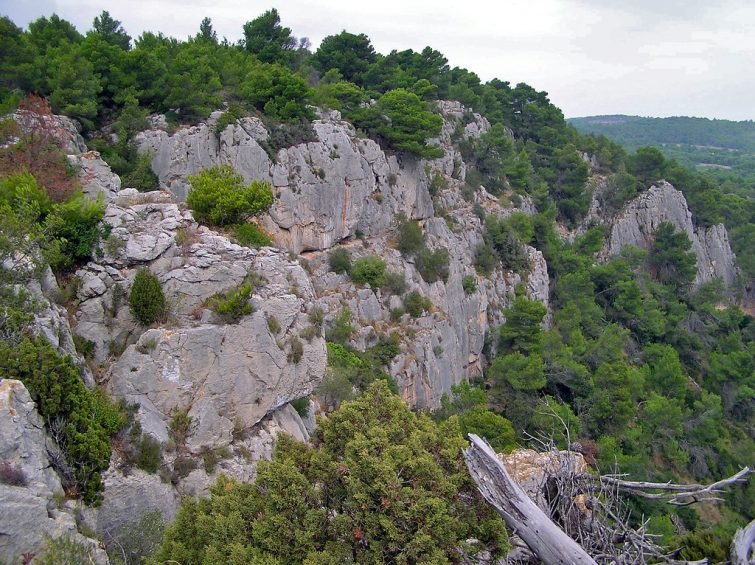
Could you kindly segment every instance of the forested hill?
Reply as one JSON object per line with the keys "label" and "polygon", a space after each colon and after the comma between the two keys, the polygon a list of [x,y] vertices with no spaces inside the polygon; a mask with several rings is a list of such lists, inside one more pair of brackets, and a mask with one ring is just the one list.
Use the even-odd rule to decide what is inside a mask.
{"label": "forested hill", "polygon": [[751,120],[738,122],[734,121],[691,117],[677,117],[659,118],[619,115],[603,115],[573,118],[567,120],[581,132],[605,135],[631,149],[649,145],[655,146],[659,145],[678,144],[699,146],[703,148],[728,149],[755,154],[755,123]]}
{"label": "forested hill", "polygon": [[635,150],[642,146],[654,146],[660,148],[667,157],[674,159],[689,169],[704,172],[717,180],[725,191],[744,195],[755,199],[755,123],[751,120],[738,122],[703,118],[683,117],[656,118],[619,115],[606,115],[574,118],[566,120],[583,134],[604,135],[630,150]]}

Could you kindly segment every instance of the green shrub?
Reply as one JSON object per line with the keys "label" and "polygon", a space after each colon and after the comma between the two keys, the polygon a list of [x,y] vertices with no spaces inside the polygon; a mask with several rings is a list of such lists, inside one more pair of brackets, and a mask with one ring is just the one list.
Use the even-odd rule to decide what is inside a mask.
{"label": "green shrub", "polygon": [[151,436],[147,434],[142,434],[138,442],[134,459],[134,464],[140,469],[153,474],[157,472],[161,461],[161,447],[160,442],[155,439]]}
{"label": "green shrub", "polygon": [[221,226],[239,223],[244,217],[265,212],[273,202],[272,188],[269,182],[256,180],[245,187],[243,183],[243,178],[229,165],[218,165],[204,170],[196,175],[191,175],[188,179],[192,187],[187,198],[187,203],[194,213],[195,218],[198,222]]}
{"label": "green shrub", "polygon": [[377,361],[381,365],[388,365],[401,351],[401,342],[400,335],[396,332],[392,332],[388,337],[381,335],[376,345],[372,347],[366,352],[369,356]]}
{"label": "green shrub", "polygon": [[390,310],[390,321],[395,323],[400,321],[402,317],[406,312],[403,307],[397,307]]}
{"label": "green shrub", "polygon": [[243,317],[253,312],[253,306],[251,302],[251,298],[253,287],[251,283],[245,283],[240,286],[225,293],[215,294],[206,301],[206,305],[222,319],[225,323],[237,323]]}
{"label": "green shrub", "polygon": [[175,410],[172,415],[169,425],[169,433],[172,440],[179,446],[184,444],[188,435],[192,422],[193,418],[189,416],[187,411],[179,410]]}
{"label": "green shrub", "polygon": [[45,221],[45,229],[51,239],[59,243],[55,254],[48,258],[53,269],[59,271],[68,271],[79,265],[91,260],[93,251],[100,241],[109,234],[109,228],[102,225],[101,221],[104,215],[104,201],[102,196],[95,201],[88,198],[81,192],[77,192],[62,203],[55,205]]}
{"label": "green shrub", "polygon": [[385,282],[385,276],[386,266],[384,261],[380,258],[376,256],[369,256],[360,258],[355,261],[350,274],[353,281],[359,285],[369,284],[374,289],[381,287]]}
{"label": "green shrub", "polygon": [[296,410],[300,417],[305,418],[308,416],[309,410],[309,397],[304,397],[302,398],[296,399],[290,402],[291,406]]}
{"label": "green shrub", "polygon": [[341,344],[346,344],[350,339],[354,329],[351,323],[352,319],[352,312],[345,306],[334,318],[326,332],[326,339],[331,342],[335,342]]}
{"label": "green shrub", "polygon": [[267,323],[269,331],[274,335],[280,332],[281,328],[280,324],[275,316],[271,316],[267,318]]}
{"label": "green shrub", "polygon": [[440,281],[446,282],[449,275],[449,254],[447,248],[440,248],[433,251],[425,248],[415,256],[415,266],[424,280],[429,283]]}
{"label": "green shrub", "polygon": [[476,291],[477,287],[476,278],[472,275],[465,275],[462,280],[462,285],[464,292],[468,295],[472,294]]}
{"label": "green shrub", "polygon": [[521,230],[527,236],[533,228],[524,221],[519,221],[522,216],[515,216],[512,220],[504,219],[489,215],[485,220],[486,232],[484,236],[485,245],[492,249],[504,269],[519,273],[527,273],[530,268],[530,261],[526,250],[514,228]]}
{"label": "green shrub", "polygon": [[440,172],[435,172],[428,187],[429,194],[433,197],[437,195],[439,191],[447,188],[447,182],[444,176]]}
{"label": "green shrub", "polygon": [[45,544],[41,553],[34,557],[34,564],[47,565],[75,564],[84,563],[95,563],[95,557],[94,548],[86,545],[77,541],[67,534],[57,538],[47,538]]}
{"label": "green shrub", "polygon": [[353,385],[346,374],[339,372],[334,372],[328,371],[325,376],[317,388],[317,395],[334,408],[338,408],[342,402],[352,399],[354,394]]}
{"label": "green shrub", "polygon": [[[154,561],[162,563],[305,563],[454,563],[471,550],[468,539],[481,540],[473,546],[490,553],[494,561],[508,549],[504,522],[482,498],[464,466],[462,450],[467,444],[455,419],[438,425],[426,415],[412,412],[384,382],[373,383],[363,396],[322,420],[313,435],[312,446],[281,436],[277,441],[273,461],[260,463],[254,484],[237,483],[223,477],[211,490],[209,500],[186,499],[173,524],[167,528],[165,540]],[[350,395],[348,381],[340,379],[338,394]]]}
{"label": "green shrub", "polygon": [[203,446],[200,453],[205,471],[209,474],[212,474],[221,460],[228,458],[230,454],[227,448],[223,447],[213,449],[207,446]]}
{"label": "green shrub", "polygon": [[147,269],[143,268],[137,272],[129,294],[129,304],[131,312],[135,319],[141,324],[146,326],[158,321],[164,320],[167,312],[167,308],[165,296],[158,278]]}
{"label": "green shrub", "polygon": [[100,473],[108,468],[111,454],[110,438],[125,425],[125,414],[101,393],[87,389],[79,375],[79,371],[70,357],[61,357],[50,344],[41,337],[32,340],[25,336],[19,343],[13,345],[0,340],[0,373],[3,377],[21,380],[29,392],[50,434],[56,441],[63,457],[54,459],[53,463],[62,476],[64,485],[79,493],[89,505],[98,502],[102,485]]}
{"label": "green shrub", "polygon": [[397,232],[398,230],[397,248],[404,257],[411,257],[425,247],[425,238],[422,229],[416,221],[409,220],[401,216],[398,220]]}
{"label": "green shrub", "polygon": [[237,105],[233,105],[219,117],[214,128],[214,132],[218,138],[228,126],[236,123],[241,116],[243,110]]}
{"label": "green shrub", "polygon": [[279,123],[266,119],[265,124],[269,133],[268,139],[260,142],[261,147],[264,149],[272,161],[275,162],[280,149],[287,148],[304,143],[315,142],[319,140],[309,120],[305,120],[286,123]]}
{"label": "green shrub", "polygon": [[314,325],[309,325],[303,329],[299,332],[299,336],[309,342],[311,342],[315,337],[319,337],[321,334],[321,329]]}
{"label": "green shrub", "polygon": [[95,350],[96,344],[91,340],[85,338],[79,335],[74,333],[73,335],[73,339],[76,350],[84,359],[89,360],[93,358]]}
{"label": "green shrub", "polygon": [[347,249],[339,247],[330,252],[328,256],[328,260],[331,271],[337,273],[350,274],[352,267],[352,261],[350,252]]}
{"label": "green shrub", "polygon": [[478,273],[482,275],[489,275],[494,271],[498,263],[498,258],[492,246],[486,243],[482,243],[476,248],[473,263]]}
{"label": "green shrub", "polygon": [[404,275],[398,272],[388,271],[385,275],[385,281],[382,287],[382,289],[391,294],[399,296],[406,292],[407,288],[407,283]]}
{"label": "green shrub", "polygon": [[175,485],[182,479],[186,477],[194,470],[198,467],[197,461],[193,456],[186,454],[181,454],[175,460],[173,466],[172,474],[170,478],[172,483]]}
{"label": "green shrub", "polygon": [[324,313],[322,309],[316,306],[313,306],[308,314],[308,319],[312,325],[321,330],[324,322]]}
{"label": "green shrub", "polygon": [[108,530],[105,534],[105,542],[110,560],[113,565],[138,565],[143,563],[159,548],[165,528],[165,523],[160,510],[152,510],[143,513],[138,519],[121,525],[114,534]]}
{"label": "green shrub", "polygon": [[231,226],[231,233],[238,244],[244,246],[252,248],[258,248],[264,246],[273,246],[272,240],[255,223],[242,223]]}
{"label": "green shrub", "polygon": [[159,189],[159,179],[153,171],[151,164],[152,160],[152,155],[145,153],[137,155],[136,161],[131,170],[122,176],[122,186],[135,188],[142,192],[147,192]]}
{"label": "green shrub", "polygon": [[404,298],[404,306],[406,310],[412,317],[417,318],[421,316],[424,311],[430,311],[432,307],[432,302],[426,297],[417,291],[413,291]]}
{"label": "green shrub", "polygon": [[287,358],[289,363],[297,364],[301,361],[304,352],[302,340],[295,336],[291,338],[289,343],[290,347],[290,350]]}

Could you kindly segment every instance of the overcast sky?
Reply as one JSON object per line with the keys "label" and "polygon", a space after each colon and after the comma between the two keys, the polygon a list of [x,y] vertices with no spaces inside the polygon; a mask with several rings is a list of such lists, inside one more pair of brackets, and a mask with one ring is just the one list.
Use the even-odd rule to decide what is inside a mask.
{"label": "overcast sky", "polygon": [[182,39],[197,32],[202,17],[210,17],[219,36],[235,41],[242,36],[242,25],[272,7],[278,8],[283,23],[298,37],[309,37],[314,49],[323,37],[345,30],[368,35],[379,53],[410,48],[419,50],[428,45],[444,53],[451,66],[467,67],[485,80],[496,78],[514,83],[525,82],[549,93],[551,99],[569,117],[614,113],[659,116],[683,115],[740,120],[755,119],[755,0],[517,0],[444,2],[425,0],[383,0],[369,3],[350,0],[283,0],[264,2],[245,0],[145,0],[96,1],[90,0],[0,0],[0,12],[24,28],[34,18],[55,13],[73,23],[82,33],[89,29],[93,18],[105,8],[134,37],[149,29]]}

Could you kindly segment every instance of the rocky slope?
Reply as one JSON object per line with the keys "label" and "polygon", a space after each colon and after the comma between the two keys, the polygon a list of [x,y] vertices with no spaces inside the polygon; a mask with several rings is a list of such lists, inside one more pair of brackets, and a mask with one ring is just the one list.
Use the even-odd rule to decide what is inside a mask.
{"label": "rocky slope", "polygon": [[[273,163],[259,143],[268,138],[263,123],[255,118],[244,118],[216,133],[220,113],[214,113],[207,122],[169,134],[159,126],[137,136],[140,151],[153,154],[152,165],[162,185],[180,201],[188,190],[187,176],[214,164],[229,163],[247,179],[271,180],[277,198],[262,223],[277,245],[304,255],[310,263],[319,305],[330,319],[345,305],[353,312],[359,328],[354,344],[362,348],[374,344],[379,333],[397,331],[403,336],[403,351],[390,366],[406,401],[418,407],[437,407],[442,396],[463,379],[481,374],[483,363],[482,352],[486,334],[503,321],[499,309],[506,306],[516,284],[523,281],[520,275],[499,271],[488,279],[477,278],[472,266],[474,248],[482,241],[483,225],[460,195],[466,173],[463,159],[450,141],[466,110],[457,102],[440,102],[444,123],[438,143],[446,150],[443,159],[425,160],[385,153],[375,141],[358,137],[353,127],[336,112],[324,114],[312,124],[318,140],[280,150]],[[378,289],[358,289],[345,277],[329,273],[323,252],[345,244],[356,257],[373,254],[386,258],[389,269],[404,274],[411,290],[418,290],[433,301],[433,312],[414,321],[407,316],[398,324],[390,324],[390,310],[401,305],[399,297],[384,296]],[[391,247],[396,215],[401,214],[422,222],[430,247],[450,250],[450,273],[448,281],[426,284],[412,264]],[[526,281],[529,294],[547,304],[547,268],[541,254],[531,249],[532,269]],[[479,136],[491,126],[483,117],[476,115],[463,128],[463,136]],[[474,197],[490,212],[506,215],[511,211],[482,191]],[[476,276],[477,289],[467,296],[460,281],[466,275]],[[437,217],[436,209],[443,209],[444,218]]]}
{"label": "rocky slope", "polygon": [[[246,117],[216,133],[219,111],[206,122],[169,133],[163,119],[153,119],[154,126],[136,137],[141,151],[153,154],[152,165],[164,190],[145,194],[125,187],[95,152],[87,152],[73,125],[62,118],[53,124],[79,169],[79,180],[91,197],[102,194],[108,203],[104,219],[112,228],[97,257],[75,273],[79,284],[71,314],[48,298],[60,292],[50,274],[34,290],[43,306],[33,326],[63,353],[75,355],[89,385],[96,380],[75,349],[72,332],[93,343],[96,379],[116,398],[139,406],[135,417],[144,432],[162,444],[163,477],[128,468],[117,449],[106,476],[102,508],[57,514],[53,494],[59,488],[46,463],[46,439],[21,386],[1,384],[22,400],[3,412],[1,458],[16,461],[28,450],[36,486],[8,492],[9,501],[29,496],[35,507],[16,506],[0,524],[26,523],[18,515],[40,513],[38,523],[53,532],[75,531],[77,521],[106,537],[151,509],[172,520],[181,495],[203,494],[219,473],[251,481],[258,461],[271,456],[274,437],[283,431],[306,442],[308,430],[289,402],[311,395],[326,374],[326,346],[320,331],[311,332],[309,314],[322,309],[326,326],[345,306],[352,312],[355,328],[351,345],[363,350],[392,332],[400,337],[401,350],[388,367],[406,401],[419,408],[435,408],[456,383],[480,375],[486,365],[485,352],[519,283],[530,297],[549,305],[548,268],[541,253],[529,247],[530,271],[526,276],[498,269],[488,277],[478,277],[473,267],[474,250],[482,240],[484,227],[473,206],[504,217],[514,209],[479,189],[469,202],[461,197],[467,169],[450,136],[461,128],[462,136],[480,136],[490,125],[478,114],[470,121],[460,103],[440,102],[444,130],[435,142],[446,150],[443,159],[421,160],[386,152],[374,141],[362,138],[335,112],[324,114],[312,124],[318,140],[280,150],[273,162],[260,144],[269,136],[261,120]],[[274,184],[275,203],[260,221],[277,246],[254,250],[234,244],[227,236],[197,224],[183,204],[188,188],[188,176],[217,163],[229,163],[248,180],[265,178]],[[595,205],[590,220],[610,223],[610,236],[601,257],[615,255],[627,244],[647,247],[659,222],[670,221],[689,235],[698,258],[697,284],[719,277],[731,285],[737,274],[724,227],[695,229],[682,194],[666,184],[653,188],[626,205],[615,218],[604,218]],[[390,315],[402,299],[381,289],[362,287],[328,269],[328,253],[337,247],[346,247],[354,258],[377,254],[414,289],[431,300],[432,308],[417,318]],[[449,250],[448,280],[426,283],[413,261],[395,250],[395,218],[400,213],[421,223],[429,248]],[[126,300],[138,270],[147,269],[158,277],[170,302],[170,315],[165,322],[146,329],[133,318]],[[232,290],[248,280],[253,283],[253,313],[229,324],[205,306],[210,296]],[[170,423],[178,412],[191,418],[186,437],[177,442]],[[219,455],[217,466],[197,463],[209,453]],[[28,449],[15,440],[31,429]],[[0,556],[22,549],[8,541]],[[525,198],[519,209],[532,214],[534,206]],[[462,286],[463,277],[473,277],[474,288]]]}
{"label": "rocky slope", "polygon": [[43,422],[29,393],[20,381],[0,378],[0,475],[0,500],[2,504],[0,515],[0,557],[3,561],[13,559],[25,553],[36,554],[42,549],[48,537],[68,536],[89,548],[98,563],[107,562],[107,557],[95,542],[78,533],[75,515],[77,505],[70,501],[65,503],[60,479],[52,467],[49,453],[57,448],[45,434]]}
{"label": "rocky slope", "polygon": [[659,224],[666,222],[672,223],[678,231],[684,232],[692,243],[692,250],[697,258],[697,272],[694,282],[694,287],[717,278],[722,280],[727,287],[733,286],[738,274],[734,255],[729,244],[728,233],[722,223],[709,227],[701,227],[693,225],[692,216],[683,194],[669,183],[663,182],[657,186],[653,186],[626,205],[610,222],[610,233],[603,251],[604,256],[618,255],[624,246],[633,245],[648,249],[652,245],[654,234]]}

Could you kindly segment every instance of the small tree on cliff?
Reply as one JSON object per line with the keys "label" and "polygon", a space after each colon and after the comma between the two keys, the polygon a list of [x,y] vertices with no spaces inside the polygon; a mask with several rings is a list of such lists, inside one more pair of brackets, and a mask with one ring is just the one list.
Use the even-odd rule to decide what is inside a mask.
{"label": "small tree on cliff", "polygon": [[192,210],[197,221],[218,226],[223,226],[237,223],[243,220],[245,216],[255,215],[266,211],[273,202],[272,188],[269,182],[257,180],[244,187],[243,177],[234,171],[230,165],[219,165],[204,170],[197,174],[189,177],[189,181],[192,187],[187,198],[187,203]]}

